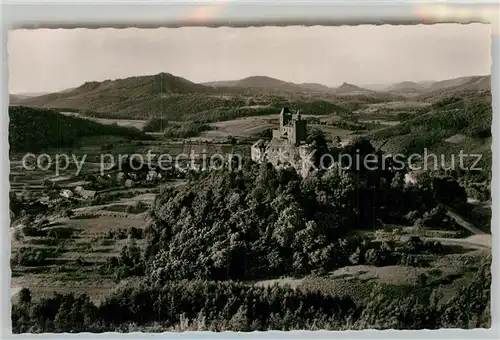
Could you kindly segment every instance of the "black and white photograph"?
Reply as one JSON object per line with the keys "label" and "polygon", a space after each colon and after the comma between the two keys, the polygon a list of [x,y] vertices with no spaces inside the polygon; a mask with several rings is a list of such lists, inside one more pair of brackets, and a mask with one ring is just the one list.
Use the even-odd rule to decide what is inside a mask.
{"label": "black and white photograph", "polygon": [[134,332],[153,333],[199,331],[217,332],[466,329],[491,328],[492,194],[492,157],[491,24],[444,23],[429,25],[404,25],[129,28],[64,28],[10,29],[8,37],[10,261],[12,333],[75,333]]}

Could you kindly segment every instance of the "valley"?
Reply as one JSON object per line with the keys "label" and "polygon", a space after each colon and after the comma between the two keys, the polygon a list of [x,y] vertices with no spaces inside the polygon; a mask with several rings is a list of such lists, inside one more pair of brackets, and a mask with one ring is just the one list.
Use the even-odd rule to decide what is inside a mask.
{"label": "valley", "polygon": [[[346,83],[336,88],[314,83],[296,84],[264,76],[200,84],[167,73],[88,83],[66,91],[35,96],[10,96],[10,183],[12,292],[18,332],[43,327],[60,330],[91,326],[101,331],[128,327],[135,330],[210,329],[267,329],[287,318],[311,323],[322,306],[338,306],[338,320],[320,319],[324,327],[360,329],[367,325],[419,328],[422,324],[393,316],[393,310],[404,309],[420,317],[433,310],[437,315],[434,326],[461,324],[455,306],[481,301],[476,286],[484,285],[491,260],[491,106],[490,77],[471,77],[421,84],[406,82],[370,89]],[[483,154],[482,171],[448,170],[413,171],[407,165],[401,170],[333,167],[314,172],[304,179],[292,168],[277,168],[251,160],[251,148],[259,141],[273,141],[273,130],[279,129],[284,107],[300,113],[307,126],[306,143],[326,154],[375,154],[378,162],[385,155],[421,153],[425,150],[448,155],[461,150]],[[96,317],[83,326],[76,318],[70,326],[61,321],[63,306],[47,323],[31,324],[23,305],[43,306],[85,293],[89,300],[82,302]],[[56,155],[66,153],[86,158],[79,174],[72,166],[56,175],[54,164],[28,171],[22,166],[25,153]],[[239,325],[234,318],[249,298],[279,316],[247,317],[260,322]],[[146,160],[148,152],[184,158],[176,166],[163,169],[156,157],[152,167],[133,163],[131,154]],[[188,157],[192,155],[224,155],[220,170],[200,171]],[[242,168],[228,170],[225,155],[242,155]],[[220,302],[233,290],[234,307]],[[299,302],[317,313],[311,316],[298,306]],[[208,320],[206,326],[195,326],[202,314]],[[193,323],[182,327],[180,312]],[[282,316],[275,305],[285,305],[288,312]],[[224,313],[231,315],[231,324],[222,323]],[[114,161],[103,166],[102,155]],[[416,176],[414,181],[405,180],[405,175]],[[121,164],[119,155],[130,155]],[[145,317],[140,310],[152,311]]]}

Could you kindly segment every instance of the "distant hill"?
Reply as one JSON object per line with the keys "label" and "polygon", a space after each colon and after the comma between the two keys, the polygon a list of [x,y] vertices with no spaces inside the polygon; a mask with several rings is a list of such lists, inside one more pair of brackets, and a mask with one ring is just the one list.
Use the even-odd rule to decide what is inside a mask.
{"label": "distant hill", "polygon": [[188,120],[213,121],[240,114],[249,114],[253,111],[245,108],[259,106],[274,106],[288,103],[296,107],[308,107],[308,114],[327,114],[325,109],[334,105],[350,110],[364,104],[406,100],[408,94],[404,91],[418,91],[414,100],[435,101],[459,92],[490,88],[491,77],[466,77],[426,84],[408,82],[392,85],[392,91],[376,91],[363,87],[347,83],[335,88],[316,83],[306,83],[298,84],[264,76],[253,76],[238,80],[223,81],[198,84],[168,73],[160,73],[155,75],[143,76],[112,80],[87,82],[78,87],[54,93],[33,97],[10,95],[10,105],[18,105],[31,107],[55,109],[60,111],[79,112],[85,115],[102,118],[147,119],[154,117],[162,117],[169,120],[184,121]]}
{"label": "distant hill", "polygon": [[462,77],[433,83],[420,95],[416,98],[423,100],[427,100],[438,101],[447,97],[462,93],[463,94],[469,93],[486,92],[491,91],[491,75],[486,76],[482,76]]}
{"label": "distant hill", "polygon": [[[301,85],[290,82],[283,81],[275,78],[264,76],[253,76],[245,78],[239,80],[221,81],[214,82],[204,83],[204,85],[212,86],[217,88],[226,87],[245,89],[265,90],[275,92],[288,92],[293,93],[310,92],[315,91],[318,87],[313,85],[316,89],[309,86],[303,84]],[[326,86],[322,89],[329,89]]]}
{"label": "distant hill", "polygon": [[389,92],[395,94],[400,94],[414,97],[419,96],[423,99],[431,98],[435,95],[437,96],[438,100],[450,95],[458,91],[472,91],[491,90],[491,75],[485,75],[483,76],[473,76],[461,77],[438,81],[421,81],[417,82],[411,81],[407,81],[391,84],[374,84],[360,86],[368,89],[383,92]]}
{"label": "distant hill", "polygon": [[318,83],[302,83],[298,85],[303,88],[311,91],[328,93],[332,92],[332,88]]}
{"label": "distant hill", "polygon": [[192,111],[202,111],[212,107],[217,107],[223,105],[228,105],[229,99],[217,95],[218,91],[211,87],[194,83],[182,78],[166,73],[161,73],[156,75],[149,76],[131,77],[123,79],[87,82],[76,88],[65,91],[22,100],[12,103],[19,105],[43,108],[48,108],[71,111],[76,110],[85,113],[94,113],[109,117],[133,118],[142,119],[157,115],[171,115],[176,118]]}
{"label": "distant hill", "polygon": [[11,106],[9,109],[9,142],[11,152],[34,152],[51,147],[71,147],[78,143],[82,137],[104,135],[123,136],[133,138],[148,138],[145,134],[136,129],[130,128],[120,127],[116,125],[105,125],[86,119],[66,116],[51,110]]}
{"label": "distant hill", "polygon": [[366,89],[352,84],[344,83],[339,87],[335,88],[317,83],[303,83],[299,84],[265,76],[253,76],[238,80],[223,81],[204,83],[206,85],[216,87],[228,87],[246,89],[257,89],[273,91],[278,91],[293,93],[302,93],[306,94],[311,93],[319,93],[333,95],[337,94],[342,95],[350,95],[369,94],[376,95],[377,91]]}
{"label": "distant hill", "polygon": [[27,93],[18,93],[12,94],[19,97],[27,98],[34,97],[35,97],[51,93],[49,92],[31,92]]}
{"label": "distant hill", "polygon": [[160,98],[167,95],[182,94],[205,93],[214,93],[213,88],[198,84],[193,83],[183,78],[177,77],[167,73],[161,73],[156,75],[150,76],[131,77],[123,79],[112,80],[87,82],[76,88],[26,99],[21,103],[26,106],[60,108],[70,108],[86,110],[104,110],[108,106],[124,106],[140,104],[141,102],[150,100],[154,97]]}
{"label": "distant hill", "polygon": [[429,87],[429,83],[423,83],[407,81],[405,81],[400,83],[394,84],[388,87],[387,91],[391,92],[404,93],[419,93],[424,91]]}
{"label": "distant hill", "polygon": [[229,80],[225,81],[217,81],[207,82],[201,83],[202,85],[209,86],[217,88],[218,87],[235,87],[239,80]]}
{"label": "distant hill", "polygon": [[[33,93],[22,93],[10,94],[9,97],[9,105],[13,105],[12,106],[21,104],[25,101],[32,98],[47,95],[51,93],[52,92],[35,92]],[[57,93],[63,93],[71,91],[74,88],[70,88],[59,92]]]}
{"label": "distant hill", "polygon": [[424,100],[436,96],[438,100],[451,95],[456,92],[465,91],[474,91],[491,90],[491,75],[485,76],[473,76],[453,78],[451,79],[439,81],[419,81],[421,82],[405,81],[388,85],[379,84],[371,85],[366,85],[366,88],[379,91],[383,91],[398,94],[409,95],[414,97],[417,96]]}
{"label": "distant hill", "polygon": [[33,107],[54,109],[63,112],[79,112],[85,115],[101,118],[147,119],[154,117],[162,117],[169,120],[181,121],[194,120],[209,122],[223,119],[242,117],[253,113],[262,114],[271,110],[254,110],[253,107],[280,107],[285,104],[295,107],[306,109],[304,113],[315,114],[335,114],[348,108],[348,102],[379,102],[387,100],[387,94],[380,95],[375,92],[361,91],[357,87],[358,97],[344,91],[337,95],[334,90],[324,85],[313,83],[296,84],[265,76],[257,76],[236,80],[197,84],[183,78],[167,73],[161,73],[156,75],[135,77],[113,80],[87,82],[75,88],[31,98],[19,98],[11,95],[11,105],[19,105]]}
{"label": "distant hill", "polygon": [[32,97],[21,94],[10,94],[9,97],[9,105],[16,105]]}
{"label": "distant hill", "polygon": [[490,78],[490,76],[471,76],[467,77],[463,77],[455,78],[447,80],[439,81],[431,83],[425,90],[427,92],[440,90],[448,88],[454,88],[466,86],[471,85],[485,78]]}
{"label": "distant hill", "polygon": [[333,89],[333,92],[337,94],[352,94],[350,95],[362,94],[366,95],[367,94],[375,94],[378,92],[364,88],[362,88],[358,86],[344,82],[341,86],[338,87]]}
{"label": "distant hill", "polygon": [[251,76],[253,77],[248,77],[240,80],[236,83],[236,87],[243,87],[268,88],[272,89],[287,88],[287,87],[293,90],[300,91],[300,87],[295,84],[287,82],[277,79],[265,76]]}

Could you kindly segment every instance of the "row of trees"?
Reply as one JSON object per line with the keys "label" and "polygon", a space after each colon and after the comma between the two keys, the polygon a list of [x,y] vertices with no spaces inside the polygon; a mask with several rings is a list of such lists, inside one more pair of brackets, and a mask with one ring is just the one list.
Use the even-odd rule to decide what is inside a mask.
{"label": "row of trees", "polygon": [[158,285],[144,283],[131,287],[119,289],[107,298],[94,305],[86,295],[77,296],[56,294],[53,298],[44,298],[38,302],[32,302],[29,290],[21,290],[18,303],[12,306],[12,321],[14,333],[33,332],[51,332],[156,331],[208,330],[217,331],[249,331],[317,329],[341,330],[352,329],[421,329],[490,327],[491,318],[490,314],[491,256],[483,262],[471,281],[459,290],[448,300],[443,300],[437,291],[427,288],[413,288],[402,295],[391,293],[381,287],[376,287],[368,298],[366,303],[356,303],[349,298],[344,298],[280,286],[260,287],[234,282],[179,281]]}

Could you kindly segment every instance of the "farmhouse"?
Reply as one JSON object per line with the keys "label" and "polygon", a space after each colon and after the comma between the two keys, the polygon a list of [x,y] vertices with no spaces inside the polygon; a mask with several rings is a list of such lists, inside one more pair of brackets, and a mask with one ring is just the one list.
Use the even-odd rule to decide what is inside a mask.
{"label": "farmhouse", "polygon": [[299,111],[294,115],[290,112],[288,108],[283,108],[280,114],[280,128],[273,130],[272,140],[268,142],[260,140],[251,146],[251,158],[256,162],[268,162],[277,167],[294,167],[303,177],[307,176],[311,169],[312,160],[309,158],[313,149],[310,145],[306,143],[307,131],[307,122],[302,119]]}

